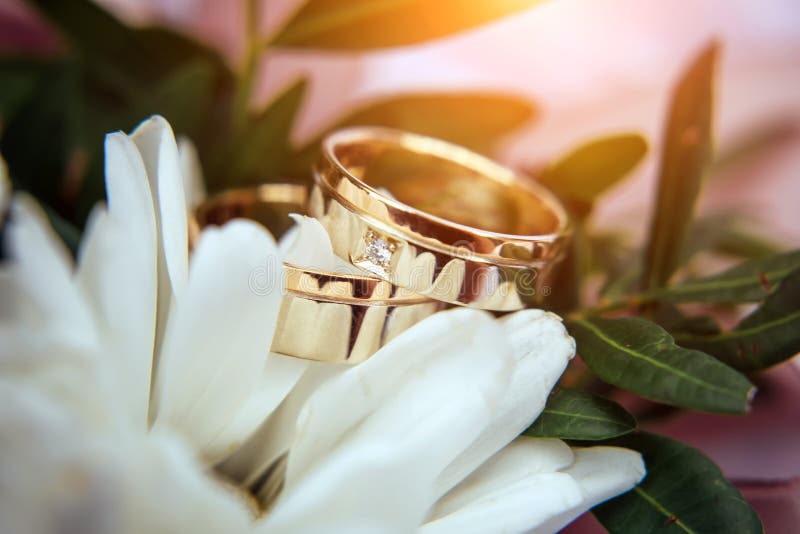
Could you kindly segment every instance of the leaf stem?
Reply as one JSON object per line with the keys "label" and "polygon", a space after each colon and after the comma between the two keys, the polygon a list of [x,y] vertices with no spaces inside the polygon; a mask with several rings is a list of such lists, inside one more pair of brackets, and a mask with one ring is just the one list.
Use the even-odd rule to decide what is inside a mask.
{"label": "leaf stem", "polygon": [[639,486],[635,486],[634,490],[636,494],[652,506],[667,518],[671,520],[671,522],[680,528],[685,532],[689,534],[695,534],[695,532],[683,523],[676,515],[671,512]]}
{"label": "leaf stem", "polygon": [[256,67],[262,48],[258,33],[259,24],[261,13],[259,0],[245,0],[246,46],[240,74],[235,91],[233,106],[233,120],[232,124],[234,135],[240,132],[246,124],[255,80]]}

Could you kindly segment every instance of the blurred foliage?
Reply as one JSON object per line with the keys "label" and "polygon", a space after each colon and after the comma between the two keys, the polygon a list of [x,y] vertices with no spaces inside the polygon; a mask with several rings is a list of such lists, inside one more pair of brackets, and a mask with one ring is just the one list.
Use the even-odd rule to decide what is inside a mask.
{"label": "blurred foliage", "polygon": [[748,261],[715,275],[704,278],[687,280],[667,288],[662,288],[645,293],[640,298],[651,299],[666,302],[742,303],[759,301],[774,292],[782,280],[795,270],[800,269],[800,251],[790,251]]}
{"label": "blurred foliage", "polygon": [[2,58],[1,78],[14,77],[14,93],[2,97],[2,134],[0,148],[8,163],[15,188],[28,190],[68,223],[80,229],[93,205],[104,197],[102,137],[109,131],[131,129],[150,114],[159,113],[165,115],[177,133],[187,134],[202,145],[212,144],[220,136],[228,98],[234,83],[234,75],[216,54],[196,42],[164,29],[128,27],[90,2],[79,0],[39,0],[32,3],[59,32],[65,43],[62,53],[50,58]]}
{"label": "blurred foliage", "polygon": [[727,256],[740,259],[761,258],[778,253],[782,248],[772,240],[757,234],[755,229],[764,225],[758,221],[748,220],[740,214],[731,212],[721,212],[707,215],[697,218],[693,223],[689,232],[690,238],[685,241],[679,261],[680,265],[684,265],[699,253],[708,252],[723,256]]}
{"label": "blurred foliage", "polygon": [[[555,388],[541,417],[525,433],[574,440],[607,440],[643,451],[650,475],[634,491],[599,507],[596,514],[610,531],[761,532],[756,516],[708,458],[677,442],[637,431],[636,418],[618,405],[589,391],[611,395],[618,387],[665,405],[721,413],[744,413],[754,390],[746,375],[784,361],[800,350],[800,251],[783,252],[735,214],[723,213],[696,219],[692,215],[706,174],[731,166],[740,158],[786,138],[787,128],[773,128],[721,158],[712,159],[714,73],[720,46],[712,42],[697,54],[675,85],[667,111],[654,212],[643,250],[624,233],[597,232],[592,223],[596,206],[608,192],[632,174],[649,152],[648,141],[637,132],[619,132],[589,140],[529,173],[557,194],[571,214],[575,239],[550,284],[555,289],[543,305],[564,315],[586,366],[573,381],[582,389]],[[346,125],[377,125],[399,128],[446,139],[491,156],[503,138],[538,118],[536,104],[511,94],[479,92],[437,92],[395,95],[361,103],[332,121],[300,146],[292,142],[292,132],[305,101],[308,81],[296,80],[260,109],[250,107],[259,61],[273,49],[314,50],[335,53],[416,44],[503,17],[537,4],[538,0],[475,2],[471,0],[307,0],[274,36],[258,36],[259,2],[247,0],[246,52],[239,70],[231,69],[215,52],[188,38],[162,28],[130,28],[88,0],[30,0],[64,41],[59,53],[46,57],[0,57],[0,150],[8,163],[14,189],[30,191],[44,206],[55,229],[75,251],[88,211],[104,197],[102,140],[106,132],[131,129],[152,113],[162,114],[178,134],[189,137],[196,145],[210,191],[270,181],[310,182],[310,169],[325,134]],[[708,254],[743,263],[713,276],[695,277],[691,260]],[[715,313],[745,302],[757,302],[759,306],[732,329],[722,329]],[[698,315],[697,303],[708,307]]]}
{"label": "blurred foliage", "polygon": [[385,126],[445,139],[483,153],[490,153],[504,136],[533,121],[537,115],[537,108],[528,100],[511,95],[479,93],[417,93],[376,100],[354,110],[340,118],[291,156],[284,174],[297,178],[307,177],[310,166],[316,158],[322,138],[332,130],[349,126]]}
{"label": "blurred foliage", "polygon": [[647,153],[647,141],[638,133],[626,133],[597,139],[580,146],[562,158],[547,166],[537,179],[559,196],[578,218],[589,213],[597,198],[603,193],[628,176]]}
{"label": "blurred foliage", "polygon": [[796,270],[778,282],[776,289],[772,290],[766,274],[762,280],[764,291],[769,293],[762,301],[757,309],[743,319],[736,327],[726,332],[710,330],[698,331],[676,329],[676,338],[682,345],[698,349],[715,356],[732,367],[750,372],[761,370],[786,360],[800,352],[800,294],[800,270]]}
{"label": "blurred foliage", "polygon": [[307,0],[286,25],[268,41],[268,46],[324,50],[360,50],[399,46],[419,43],[471,28],[531,7],[543,0],[506,0],[487,2],[477,2],[473,0],[391,0]]}
{"label": "blurred foliage", "polygon": [[694,207],[699,193],[702,180],[712,161],[712,133],[713,77],[719,46],[712,42],[698,56],[678,83],[673,94],[666,127],[655,211],[645,252],[641,284],[643,289],[657,288],[666,284],[678,266],[679,258],[692,219]]}

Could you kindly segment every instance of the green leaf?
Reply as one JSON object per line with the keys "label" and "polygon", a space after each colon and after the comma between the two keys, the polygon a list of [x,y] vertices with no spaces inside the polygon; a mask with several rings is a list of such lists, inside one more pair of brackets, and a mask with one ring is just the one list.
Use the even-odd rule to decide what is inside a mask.
{"label": "green leaf", "polygon": [[[283,92],[260,113],[252,118],[245,126],[241,134],[232,139],[226,152],[217,160],[209,179],[209,188],[216,190],[229,187],[257,184],[280,177],[290,151],[289,136],[306,91],[307,80],[298,80]],[[310,166],[304,170],[304,177],[310,181]]]}
{"label": "green leaf", "polygon": [[79,143],[79,128],[80,116],[77,103],[77,75],[74,64],[67,60],[43,67],[39,81],[31,96],[18,108],[4,128],[0,144],[0,149],[8,165],[9,173],[15,188],[28,191],[42,202],[64,215],[69,198],[68,192],[69,188],[65,186],[70,166]]}
{"label": "green leaf", "polygon": [[116,89],[118,97],[149,89],[150,84],[170,74],[176,66],[201,57],[213,63],[216,71],[227,76],[231,76],[223,60],[210,49],[182,35],[160,28],[135,28],[127,26],[89,0],[33,0],[33,4],[63,33],[73,52],[86,59],[85,67],[91,71],[89,75],[105,81],[105,86]]}
{"label": "green leaf", "polygon": [[41,79],[44,66],[40,62],[24,60],[1,60],[0,65],[0,136],[2,132],[2,125],[13,119],[14,114],[32,97]]}
{"label": "green leaf", "polygon": [[693,334],[706,336],[719,334],[721,329],[718,323],[712,316],[702,315],[687,316],[676,307],[670,304],[659,307],[659,312],[656,317],[658,324],[671,333],[676,339],[683,334]]}
{"label": "green leaf", "polygon": [[734,212],[724,212],[705,216],[697,219],[692,226],[681,256],[681,262],[684,263],[700,252],[708,251],[723,255],[746,259],[754,259],[776,254],[782,250],[776,242],[754,230],[763,227],[758,221],[744,219],[740,213]]}
{"label": "green leaf", "polygon": [[746,262],[714,276],[687,281],[674,286],[645,293],[643,298],[674,302],[738,303],[745,302],[754,302],[765,298],[789,274],[800,267],[800,249]]}
{"label": "green leaf", "polygon": [[793,141],[800,131],[796,122],[786,115],[775,118],[772,122],[749,129],[725,148],[724,152],[715,157],[713,177],[721,176],[724,180],[725,172],[720,172],[729,169],[738,168],[759,158],[769,157],[769,152],[780,146]]}
{"label": "green leaf", "polygon": [[308,174],[308,170],[317,157],[322,138],[330,131],[349,126],[381,126],[395,128],[444,139],[482,153],[488,153],[507,135],[534,119],[537,113],[536,107],[526,99],[512,95],[489,93],[417,93],[377,100],[353,111],[337,121],[296,153],[287,172],[295,176]]}
{"label": "green leaf", "polygon": [[[223,60],[210,49],[174,32],[159,28],[130,28],[89,0],[33,0],[32,2],[62,35],[66,48],[61,64],[69,71],[70,87],[60,89],[54,100],[54,110],[50,110],[50,94],[35,96],[35,104],[43,108],[41,116],[33,117],[28,113],[15,123],[21,125],[15,136],[24,137],[14,150],[16,155],[8,160],[14,177],[35,174],[44,187],[35,183],[28,189],[73,224],[80,226],[93,205],[104,196],[102,155],[104,133],[115,130],[130,130],[152,113],[162,114],[170,121],[176,134],[186,135],[195,141],[206,166],[212,150],[227,133],[227,114],[232,93],[233,75]],[[14,162],[25,156],[21,146],[30,153],[30,146],[37,146],[37,173],[31,173]],[[69,118],[67,139],[57,130],[53,139],[39,140],[42,131],[53,131],[49,124],[58,119]],[[42,79],[39,91],[46,93],[51,82]],[[32,143],[29,135],[19,136],[19,130],[34,133]]]}
{"label": "green leaf", "polygon": [[627,133],[594,140],[580,146],[545,169],[537,179],[563,199],[590,205],[600,195],[627,176],[637,165],[647,153],[647,142],[640,134]]}
{"label": "green leaf", "polygon": [[673,93],[664,138],[664,147],[660,170],[656,208],[651,224],[644,260],[644,269],[640,286],[645,290],[657,288],[665,285],[677,267],[684,241],[692,220],[694,208],[702,180],[710,165],[712,154],[712,139],[713,76],[718,53],[718,44],[712,43],[703,49],[683,76]]}
{"label": "green leaf", "polygon": [[570,331],[577,341],[578,351],[587,366],[605,382],[626,389],[643,397],[670,405],[720,413],[746,413],[755,387],[744,376],[709,355],[699,351],[685,349],[676,345],[672,336],[656,324],[641,318],[608,319],[589,317],[567,321]]}
{"label": "green leaf", "polygon": [[333,50],[360,50],[407,45],[419,43],[471,28],[526,9],[537,4],[543,0],[496,0],[481,2],[469,0],[346,0],[307,0],[291,19],[269,42],[272,47],[311,48]]}
{"label": "green leaf", "polygon": [[155,84],[150,94],[135,103],[137,110],[135,120],[141,120],[153,114],[163,115],[169,122],[173,129],[178,132],[198,132],[207,118],[197,111],[209,109],[212,104],[215,76],[212,65],[202,58],[187,61],[179,65],[161,80]]}
{"label": "green leaf", "polygon": [[581,391],[572,389],[554,388],[541,415],[524,433],[529,436],[579,440],[603,440],[619,436],[636,430],[636,419],[621,406],[609,400]]}
{"label": "green leaf", "polygon": [[683,332],[675,334],[677,340],[683,345],[701,350],[713,355],[731,366],[746,372],[758,371],[787,360],[800,352],[800,269],[784,278],[776,290],[767,297],[759,308],[742,320],[733,330],[726,332]]}
{"label": "green leaf", "polygon": [[589,246],[589,260],[590,272],[600,274],[603,279],[603,284],[600,290],[601,297],[605,300],[621,300],[635,290],[641,273],[641,258],[639,252],[629,241],[626,235],[621,233],[593,233],[588,240]]}
{"label": "green leaf", "polygon": [[594,515],[611,534],[645,533],[664,533],[713,534],[722,533],[757,534],[763,532],[763,527],[757,514],[748,504],[733,484],[726,480],[718,467],[708,458],[696,449],[669,438],[647,433],[636,433],[614,441],[615,445],[631,448],[642,453],[647,469],[647,477],[631,491],[613,500],[595,507],[593,511]]}

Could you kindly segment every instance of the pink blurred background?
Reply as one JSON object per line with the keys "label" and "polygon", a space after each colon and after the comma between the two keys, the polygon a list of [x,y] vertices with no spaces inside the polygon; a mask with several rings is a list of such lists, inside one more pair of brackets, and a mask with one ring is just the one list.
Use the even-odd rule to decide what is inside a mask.
{"label": "pink blurred background", "polygon": [[[469,32],[422,45],[362,54],[273,53],[261,66],[262,74],[254,105],[263,105],[271,96],[301,74],[312,76],[310,95],[293,137],[304,141],[352,105],[377,96],[413,90],[484,89],[506,91],[527,96],[542,106],[542,118],[507,143],[502,158],[512,165],[527,165],[564,153],[579,142],[611,131],[630,130],[642,131],[655,148],[634,179],[608,194],[595,218],[595,224],[630,228],[629,220],[646,221],[668,89],[689,59],[708,40],[717,36],[724,44],[720,75],[717,126],[718,149],[721,153],[773,125],[800,125],[800,8],[795,0],[599,0],[553,0],[527,12]],[[800,195],[800,136],[796,135],[770,153],[709,184],[703,200],[703,210],[737,209],[751,214],[768,226],[764,231],[791,245],[800,244],[800,212],[795,208]],[[234,66],[243,52],[243,3],[206,0],[101,0],[136,21],[163,20],[219,48]],[[262,31],[267,36],[301,3],[297,0],[262,1]]]}
{"label": "pink blurred background", "polygon": [[[273,53],[262,62],[253,106],[261,106],[299,75],[311,76],[310,94],[292,137],[297,141],[307,140],[351,106],[378,96],[413,90],[499,90],[527,96],[541,107],[540,119],[505,143],[500,157],[513,166],[530,166],[565,152],[580,142],[610,132],[639,130],[651,141],[652,153],[632,178],[607,194],[591,222],[598,227],[620,227],[640,237],[649,218],[662,127],[669,89],[693,53],[711,38],[719,38],[724,48],[718,80],[717,147],[720,154],[776,126],[790,132],[780,142],[710,179],[700,202],[704,213],[736,210],[757,220],[754,230],[792,248],[800,243],[800,4],[795,0],[557,0],[480,29],[422,45],[362,54]],[[800,525],[800,367],[795,361],[763,374],[753,414],[746,419],[689,413],[653,428],[694,445],[713,457],[761,514],[770,533],[796,532]],[[101,0],[102,4],[135,23],[166,23],[198,38],[219,50],[236,67],[243,53],[243,3],[218,0]],[[0,0],[0,46],[47,46],[50,37],[32,22],[16,0]],[[298,0],[262,0],[262,33],[269,34],[300,4]],[[571,532],[595,531],[599,528],[588,516],[569,528]]]}

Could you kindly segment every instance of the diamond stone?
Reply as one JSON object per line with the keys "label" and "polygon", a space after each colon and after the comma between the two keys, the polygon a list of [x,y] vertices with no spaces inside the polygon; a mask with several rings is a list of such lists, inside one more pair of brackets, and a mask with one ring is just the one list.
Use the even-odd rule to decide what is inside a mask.
{"label": "diamond stone", "polygon": [[374,264],[378,265],[385,268],[389,265],[394,247],[382,237],[372,236],[368,236],[368,240],[366,244],[365,253],[365,258]]}

